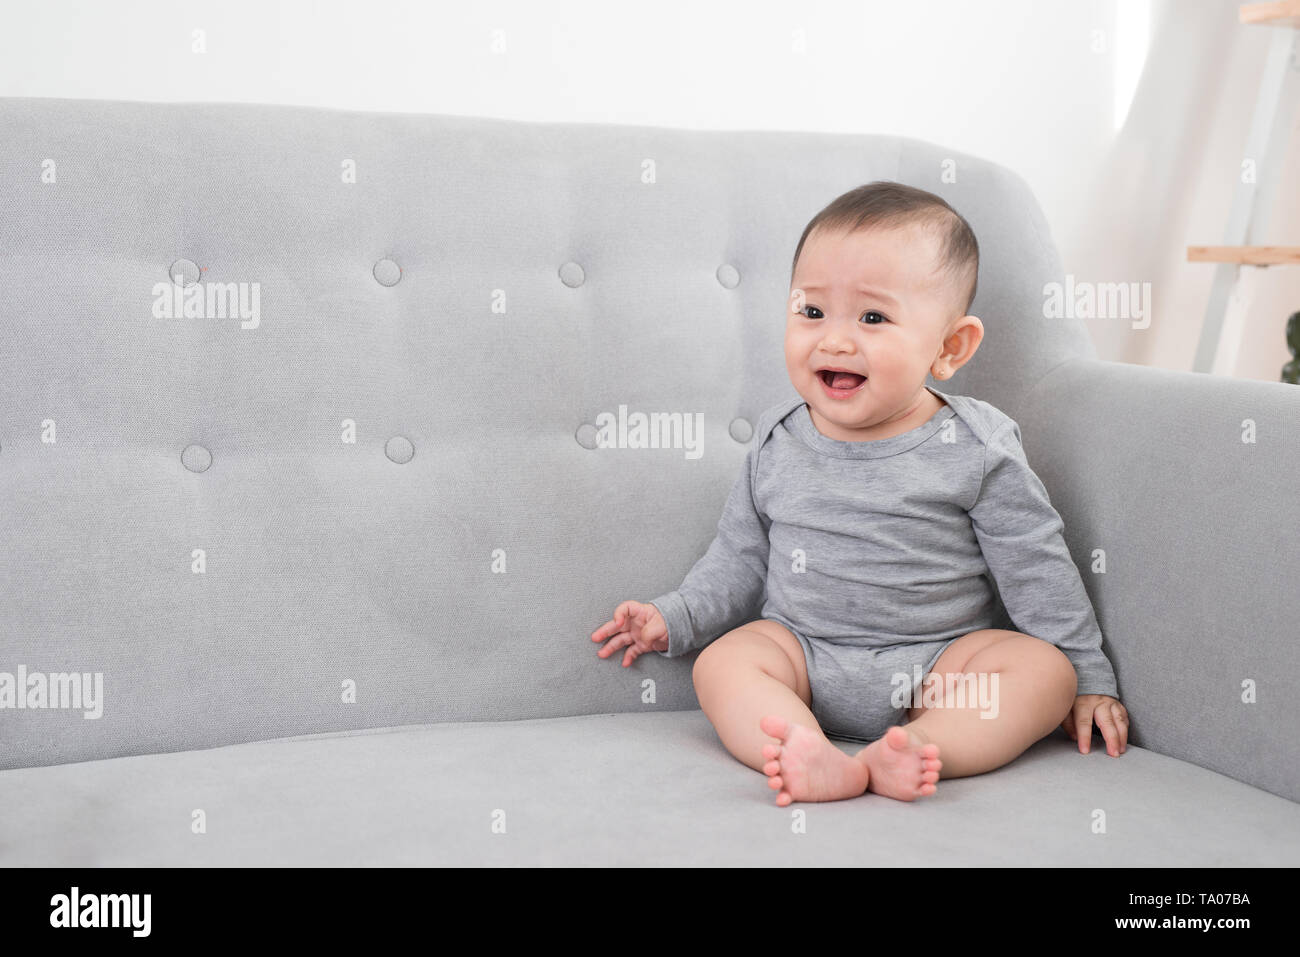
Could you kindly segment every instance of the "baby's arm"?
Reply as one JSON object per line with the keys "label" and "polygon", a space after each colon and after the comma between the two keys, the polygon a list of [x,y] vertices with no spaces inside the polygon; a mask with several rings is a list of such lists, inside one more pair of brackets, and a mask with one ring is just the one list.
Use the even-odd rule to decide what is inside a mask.
{"label": "baby's arm", "polygon": [[1025,457],[1017,424],[1011,421],[995,431],[987,444],[983,484],[976,504],[970,511],[974,529],[1004,604],[1018,630],[1055,644],[1074,664],[1078,679],[1075,703],[1062,725],[1084,754],[1089,751],[1094,721],[1102,733],[1110,755],[1117,756],[1126,750],[1129,727],[1128,711],[1117,699],[1117,685],[1113,667],[1101,649],[1102,638],[1090,600],[1063,537],[1063,523]]}
{"label": "baby's arm", "polygon": [[1091,602],[1062,535],[1063,522],[1051,504],[1043,484],[1029,466],[1022,447],[1019,426],[1013,420],[998,428],[987,443],[983,485],[970,515],[976,535],[1003,602],[1017,630],[1055,644],[1074,664],[1078,677],[1077,695],[1117,696],[1117,683],[1111,663],[1101,649],[1102,637]]}
{"label": "baby's arm", "polygon": [[768,534],[769,522],[761,515],[753,496],[753,482],[763,433],[758,433],[730,493],[718,524],[717,534],[707,551],[690,570],[679,588],[652,600],[668,626],[669,648],[661,653],[668,657],[680,656],[703,647],[724,633],[752,619],[764,592],[769,548]]}

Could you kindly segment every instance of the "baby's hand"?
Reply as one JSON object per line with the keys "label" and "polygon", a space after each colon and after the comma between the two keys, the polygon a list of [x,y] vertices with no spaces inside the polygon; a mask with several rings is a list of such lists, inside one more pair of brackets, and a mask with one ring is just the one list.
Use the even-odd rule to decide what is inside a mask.
{"label": "baby's hand", "polygon": [[1110,755],[1117,756],[1126,750],[1129,725],[1129,716],[1123,705],[1111,696],[1095,694],[1078,695],[1070,714],[1066,716],[1061,726],[1078,745],[1081,753],[1089,753],[1094,720],[1101,731]]}
{"label": "baby's hand", "polygon": [[629,600],[621,603],[616,609],[613,619],[600,627],[591,636],[592,641],[599,642],[613,636],[611,640],[598,651],[598,656],[605,658],[621,648],[628,646],[622,664],[626,668],[640,655],[648,651],[667,651],[669,646],[667,627],[659,610],[652,604]]}

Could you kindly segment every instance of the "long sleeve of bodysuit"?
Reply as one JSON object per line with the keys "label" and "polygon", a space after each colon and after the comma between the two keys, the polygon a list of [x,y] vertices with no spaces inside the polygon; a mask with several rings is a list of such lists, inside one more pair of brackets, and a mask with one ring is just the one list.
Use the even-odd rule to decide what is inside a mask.
{"label": "long sleeve of bodysuit", "polygon": [[1078,677],[1077,694],[1117,695],[1117,684],[1112,665],[1101,649],[1102,637],[1091,602],[1063,537],[1063,521],[1051,505],[1045,488],[1025,458],[1018,424],[1012,421],[997,429],[987,442],[983,482],[976,502],[969,514],[983,555],[1015,629],[1055,644],[1074,664]]}
{"label": "long sleeve of bodysuit", "polygon": [[691,568],[679,588],[651,601],[664,617],[669,633],[669,649],[663,655],[673,658],[700,649],[729,630],[757,617],[765,587],[769,546],[767,523],[760,514],[753,496],[753,481],[761,436],[757,437],[731,490],[718,523],[716,536],[705,553]]}

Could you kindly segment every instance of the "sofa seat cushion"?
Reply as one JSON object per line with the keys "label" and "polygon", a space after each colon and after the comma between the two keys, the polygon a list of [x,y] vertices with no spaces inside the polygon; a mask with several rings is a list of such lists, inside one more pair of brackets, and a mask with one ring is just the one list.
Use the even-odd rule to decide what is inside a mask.
{"label": "sofa seat cushion", "polygon": [[[453,865],[721,865],[898,866],[919,861],[942,865],[1031,865],[1294,866],[1300,863],[1300,805],[1208,770],[1132,746],[1117,760],[1097,746],[1086,756],[1059,730],[1003,769],[977,777],[941,781],[938,793],[909,805],[869,794],[855,800],[777,808],[765,778],[726,753],[703,712],[697,710],[497,722],[447,723],[287,738],[201,750],[0,771],[0,866]],[[191,832],[194,810],[205,812],[206,833]],[[1105,833],[1093,833],[1097,810],[1104,813]],[[805,830],[794,830],[798,810]]]}

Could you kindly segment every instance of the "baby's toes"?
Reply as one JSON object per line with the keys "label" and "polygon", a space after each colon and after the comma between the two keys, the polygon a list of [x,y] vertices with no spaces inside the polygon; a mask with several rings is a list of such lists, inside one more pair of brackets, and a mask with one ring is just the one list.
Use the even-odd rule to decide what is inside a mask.
{"label": "baby's toes", "polygon": [[779,758],[782,746],[773,744],[765,744],[762,749],[762,755],[764,758],[773,759]]}
{"label": "baby's toes", "polygon": [[778,715],[767,715],[760,719],[760,729],[769,736],[783,740],[787,737],[790,731],[789,723],[785,719]]}
{"label": "baby's toes", "polygon": [[783,786],[783,782],[781,776],[772,776],[768,780],[769,787],[775,790],[780,790]]}
{"label": "baby's toes", "polygon": [[775,775],[780,772],[780,762],[776,760],[770,760],[763,767],[763,773],[769,776]]}

